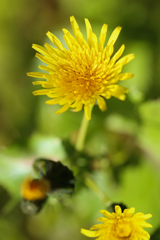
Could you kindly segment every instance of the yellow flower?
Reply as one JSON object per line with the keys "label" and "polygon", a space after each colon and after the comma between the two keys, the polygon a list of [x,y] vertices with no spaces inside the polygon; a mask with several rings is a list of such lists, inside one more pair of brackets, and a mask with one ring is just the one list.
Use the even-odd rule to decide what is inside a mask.
{"label": "yellow flower", "polygon": [[50,184],[48,180],[44,179],[29,179],[31,178],[27,179],[22,183],[21,190],[21,194],[23,198],[30,201],[34,201],[46,198],[48,193],[50,189]]}
{"label": "yellow flower", "polygon": [[48,104],[58,104],[64,106],[55,113],[59,114],[66,111],[70,108],[73,108],[75,112],[81,111],[84,103],[84,109],[87,120],[90,120],[92,107],[95,103],[97,101],[99,107],[102,111],[106,111],[106,103],[104,98],[108,99],[113,96],[121,100],[125,100],[125,93],[129,93],[127,88],[115,84],[120,80],[125,80],[133,77],[133,74],[129,73],[121,73],[122,67],[134,58],[134,54],[129,54],[120,59],[125,47],[123,44],[118,51],[113,55],[114,45],[118,37],[122,27],[118,27],[114,30],[109,39],[106,46],[104,47],[107,31],[107,26],[105,23],[102,27],[99,38],[97,42],[97,36],[92,32],[92,28],[87,18],[85,19],[88,43],[85,40],[73,15],[70,19],[74,35],[74,38],[67,29],[63,29],[64,35],[64,39],[68,47],[67,51],[56,36],[49,32],[46,34],[56,47],[56,49],[46,43],[45,48],[39,45],[33,44],[33,48],[39,52],[36,55],[40,60],[47,64],[47,66],[40,65],[39,68],[48,72],[48,73],[31,72],[27,74],[32,77],[41,78],[45,78],[47,81],[37,81],[32,83],[35,85],[42,85],[45,89],[34,91],[34,95],[46,95],[52,99],[45,102]]}
{"label": "yellow flower", "polygon": [[[104,210],[100,210],[100,212],[106,217],[101,217],[96,220],[99,221],[104,222],[101,224],[97,224],[93,226],[89,230],[81,229],[81,233],[89,237],[99,237],[96,239],[101,240],[146,240],[150,239],[150,235],[142,228],[145,227],[151,227],[153,226],[145,221],[145,220],[151,218],[152,216],[153,215],[149,214],[144,215],[142,212],[134,214],[135,210],[135,208],[125,209],[122,214],[122,211],[120,207],[120,206],[116,205],[115,208],[115,214],[114,212],[110,213],[109,212]],[[90,230],[94,230],[97,229],[96,231],[90,231]]]}

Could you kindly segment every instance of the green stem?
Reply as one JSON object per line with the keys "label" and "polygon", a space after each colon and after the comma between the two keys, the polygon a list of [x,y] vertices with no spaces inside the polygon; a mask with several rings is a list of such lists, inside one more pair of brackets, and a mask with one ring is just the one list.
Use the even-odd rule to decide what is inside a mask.
{"label": "green stem", "polygon": [[89,122],[86,118],[85,113],[84,113],[81,124],[80,128],[76,142],[75,147],[77,151],[82,151],[84,146],[84,143],[88,127]]}
{"label": "green stem", "polygon": [[86,177],[85,182],[86,185],[99,196],[106,205],[107,207],[112,203],[111,201],[106,195],[96,184],[90,177]]}

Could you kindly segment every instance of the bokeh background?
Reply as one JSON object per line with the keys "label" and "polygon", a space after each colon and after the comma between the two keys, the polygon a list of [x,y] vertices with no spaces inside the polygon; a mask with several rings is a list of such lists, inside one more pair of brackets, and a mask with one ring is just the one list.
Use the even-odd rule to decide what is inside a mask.
{"label": "bokeh background", "polygon": [[[114,202],[122,202],[129,207],[135,207],[137,212],[150,213],[154,216],[149,222],[153,225],[153,229],[149,230],[152,235],[151,239],[158,240],[160,236],[156,231],[160,225],[160,97],[160,1],[144,0],[114,0],[110,1],[104,0],[29,0],[14,0],[1,1],[0,12],[0,67],[1,71],[0,84],[0,239],[7,240],[50,240],[75,239],[80,240],[88,238],[80,234],[80,228],[89,228],[96,223],[96,219],[101,215],[98,211],[105,208],[104,195]],[[131,72],[135,74],[135,78],[122,83],[122,85],[128,87],[130,91],[124,103],[113,98],[107,101],[108,110],[103,113],[95,105],[89,127],[83,154],[75,154],[74,145],[78,129],[84,112],[74,113],[68,111],[60,115],[53,114],[60,106],[47,106],[44,102],[48,98],[42,96],[34,97],[31,92],[39,88],[32,85],[32,78],[26,76],[26,72],[38,71],[39,60],[34,57],[35,52],[31,47],[32,43],[43,45],[49,41],[46,37],[46,32],[51,30],[64,44],[62,28],[72,29],[68,18],[74,15],[79,24],[81,30],[86,37],[84,18],[89,18],[94,32],[99,35],[101,27],[104,23],[109,24],[108,37],[116,26],[122,26],[122,31],[115,45],[115,51],[124,43],[126,47],[124,54],[134,53],[136,58],[124,67],[124,72]],[[22,180],[32,172],[32,162],[39,157],[44,157],[61,161],[72,169],[76,177],[76,187],[72,196],[60,201],[50,197],[41,212],[35,216],[27,216],[20,211],[20,187]]]}

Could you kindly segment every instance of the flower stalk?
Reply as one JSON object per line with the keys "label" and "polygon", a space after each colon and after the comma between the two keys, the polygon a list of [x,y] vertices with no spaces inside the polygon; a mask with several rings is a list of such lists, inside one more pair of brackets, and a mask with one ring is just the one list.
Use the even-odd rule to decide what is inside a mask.
{"label": "flower stalk", "polygon": [[89,122],[86,118],[85,114],[84,112],[81,124],[78,135],[75,146],[75,149],[78,151],[82,151],[84,147],[84,144],[87,131]]}
{"label": "flower stalk", "polygon": [[108,207],[111,203],[111,201],[106,195],[96,184],[90,177],[87,177],[85,180],[85,184],[93,191],[99,196],[106,205]]}

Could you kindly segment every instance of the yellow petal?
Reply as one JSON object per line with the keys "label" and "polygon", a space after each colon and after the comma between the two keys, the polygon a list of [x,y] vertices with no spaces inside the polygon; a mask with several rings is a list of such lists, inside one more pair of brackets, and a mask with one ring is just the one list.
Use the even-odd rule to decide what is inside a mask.
{"label": "yellow petal", "polygon": [[54,92],[54,90],[52,94],[52,89],[50,90],[48,90],[48,92],[47,96],[51,98],[63,97],[62,96],[64,95],[60,92]]}
{"label": "yellow petal", "polygon": [[129,54],[125,56],[118,61],[115,65],[119,65],[118,64],[124,65],[128,63],[135,58],[134,54]]}
{"label": "yellow petal", "polygon": [[54,84],[46,82],[42,84],[42,87],[47,88],[53,88],[54,86]]}
{"label": "yellow petal", "polygon": [[36,81],[31,83],[34,85],[41,85],[45,83],[45,81]]}
{"label": "yellow petal", "polygon": [[[100,210],[99,212],[101,213],[106,217],[110,219],[114,218],[113,217],[113,213],[111,213],[105,210]],[[107,220],[107,219],[106,218],[106,220]]]}
{"label": "yellow petal", "polygon": [[85,103],[84,107],[85,115],[87,120],[89,121],[91,118],[91,109],[90,105],[86,105]]}
{"label": "yellow petal", "polygon": [[49,100],[48,99],[45,103],[49,105],[52,105],[60,103],[58,102],[63,98],[60,97],[55,99]]}
{"label": "yellow petal", "polygon": [[141,223],[140,222],[140,226],[144,228],[153,228],[153,226],[151,224],[147,223],[145,221]]}
{"label": "yellow petal", "polygon": [[90,229],[91,230],[99,229],[103,224],[95,224],[97,225],[93,225]]}
{"label": "yellow petal", "polygon": [[106,37],[108,25],[104,24],[101,29],[100,35],[99,39],[98,50],[102,52]]}
{"label": "yellow petal", "polygon": [[31,83],[33,83],[33,85],[42,85],[42,87],[47,88],[52,88],[55,86],[51,83],[50,83],[43,81],[36,81]]}
{"label": "yellow petal", "polygon": [[112,33],[108,41],[107,45],[110,45],[111,43],[113,46],[116,41],[119,35],[122,28],[119,26],[112,32]]}
{"label": "yellow petal", "polygon": [[32,93],[35,95],[45,95],[49,93],[49,90],[47,89],[40,89],[42,90],[37,90]]}
{"label": "yellow petal", "polygon": [[56,93],[60,92],[60,89],[53,87],[55,88],[50,89],[49,92],[52,93]]}
{"label": "yellow petal", "polygon": [[113,55],[114,48],[112,44],[111,44],[106,47],[108,47],[108,51],[106,52],[108,52],[108,56],[106,57],[111,57],[112,53]]}
{"label": "yellow petal", "polygon": [[[126,97],[127,96],[123,93],[127,93],[130,91],[128,89],[122,86],[116,85],[115,84],[112,90],[112,96],[113,96],[119,99],[120,100],[124,101]],[[115,90],[114,88],[115,86]]]}
{"label": "yellow petal", "polygon": [[153,216],[150,214],[146,214],[143,216],[145,220],[151,218]]}
{"label": "yellow petal", "polygon": [[68,104],[66,104],[61,108],[57,111],[56,110],[55,114],[59,114],[64,112],[68,110],[70,106],[70,104],[66,103]]}
{"label": "yellow petal", "polygon": [[73,110],[76,112],[77,112],[81,111],[83,106],[82,102],[79,102],[79,103],[75,109]]}
{"label": "yellow petal", "polygon": [[37,66],[42,70],[46,71],[50,73],[50,72],[53,73],[54,71],[51,67],[47,66],[49,67],[42,65]]}
{"label": "yellow petal", "polygon": [[117,59],[121,57],[120,56],[123,54],[125,47],[124,43],[120,48],[114,55],[111,60],[111,61],[116,62]]}
{"label": "yellow petal", "polygon": [[81,111],[81,110],[83,106],[82,102],[76,101],[69,107],[74,108],[76,108],[72,111],[75,112]]}
{"label": "yellow petal", "polygon": [[115,91],[123,93],[127,93],[130,91],[128,89],[122,86],[115,84],[107,87],[110,88],[112,92],[116,92]]}
{"label": "yellow petal", "polygon": [[129,79],[134,77],[134,74],[130,73],[121,73],[123,74],[119,74],[119,80],[121,80],[121,81]]}
{"label": "yellow petal", "polygon": [[92,33],[92,45],[95,49],[97,52],[97,37],[95,33]]}
{"label": "yellow petal", "polygon": [[59,102],[60,105],[64,105],[64,104],[68,103],[68,99],[66,98],[62,98]]}
{"label": "yellow petal", "polygon": [[118,82],[119,80],[119,76],[115,76],[117,77],[114,77],[110,79],[109,78],[109,83],[111,84],[115,83],[114,84]]}
{"label": "yellow petal", "polygon": [[64,39],[69,49],[72,49],[74,45],[75,46],[78,47],[78,43],[75,38],[71,35],[69,31],[65,29],[62,29],[65,35],[64,34]]}
{"label": "yellow petal", "polygon": [[135,209],[134,207],[133,207],[129,209],[125,209],[124,211],[124,215],[127,217],[132,217],[133,213],[134,215]]}
{"label": "yellow petal", "polygon": [[147,214],[145,215],[142,213],[136,213],[133,217],[138,219],[139,220],[146,220],[152,217],[152,215],[151,214]]}
{"label": "yellow petal", "polygon": [[37,53],[35,56],[41,60],[43,62],[49,65],[51,65],[55,67],[56,65],[57,67],[57,65],[56,61],[52,58],[46,57],[47,56],[42,56],[42,55]]}
{"label": "yellow petal", "polygon": [[64,58],[64,51],[62,51],[58,49],[54,48],[47,43],[44,44],[46,45],[44,45],[50,54],[50,55],[55,56],[53,57],[57,59],[57,57],[61,57]]}
{"label": "yellow petal", "polygon": [[81,229],[81,233],[88,237],[95,237],[99,236],[99,234],[98,236],[96,231],[92,231],[84,229]]}
{"label": "yellow petal", "polygon": [[43,73],[35,72],[30,72],[26,74],[29,76],[39,78],[44,78],[51,77],[50,74]]}
{"label": "yellow petal", "polygon": [[104,222],[107,220],[105,217],[99,217],[97,220],[97,221]]}
{"label": "yellow petal", "polygon": [[76,101],[69,107],[73,108],[77,107],[77,106],[79,103],[79,101]]}
{"label": "yellow petal", "polygon": [[50,32],[48,31],[46,35],[48,36],[48,37],[58,49],[62,50],[62,51],[66,49],[64,47],[58,38]]}
{"label": "yellow petal", "polygon": [[105,100],[101,97],[97,97],[97,101],[98,105],[101,110],[101,111],[105,111],[107,108]]}
{"label": "yellow petal", "polygon": [[44,55],[49,55],[48,51],[43,47],[39,45],[35,44],[34,45],[33,43],[32,48]]}
{"label": "yellow petal", "polygon": [[72,50],[73,48],[73,46],[71,42],[65,34],[63,37],[68,47],[68,49]]}
{"label": "yellow petal", "polygon": [[111,92],[107,91],[102,95],[107,99],[110,99],[112,95],[111,96]]}
{"label": "yellow petal", "polygon": [[91,49],[92,46],[92,28],[90,23],[88,19],[85,18],[85,21],[87,33],[88,44]]}
{"label": "yellow petal", "polygon": [[143,229],[141,227],[140,231],[137,232],[141,235],[142,239],[147,240],[145,239],[149,240],[150,239],[150,235],[147,233],[149,232],[147,232]]}
{"label": "yellow petal", "polygon": [[116,214],[121,214],[122,212],[121,208],[118,204],[117,206],[116,204],[115,209]]}
{"label": "yellow petal", "polygon": [[80,32],[79,26],[77,22],[74,17],[75,16],[71,16],[70,19],[71,24],[73,32],[75,37],[77,36],[77,31],[79,30]]}
{"label": "yellow petal", "polygon": [[72,25],[73,32],[78,43],[82,46],[83,45],[88,46],[88,45],[85,40],[79,28],[78,24],[73,16],[71,18],[70,16],[71,27]]}

